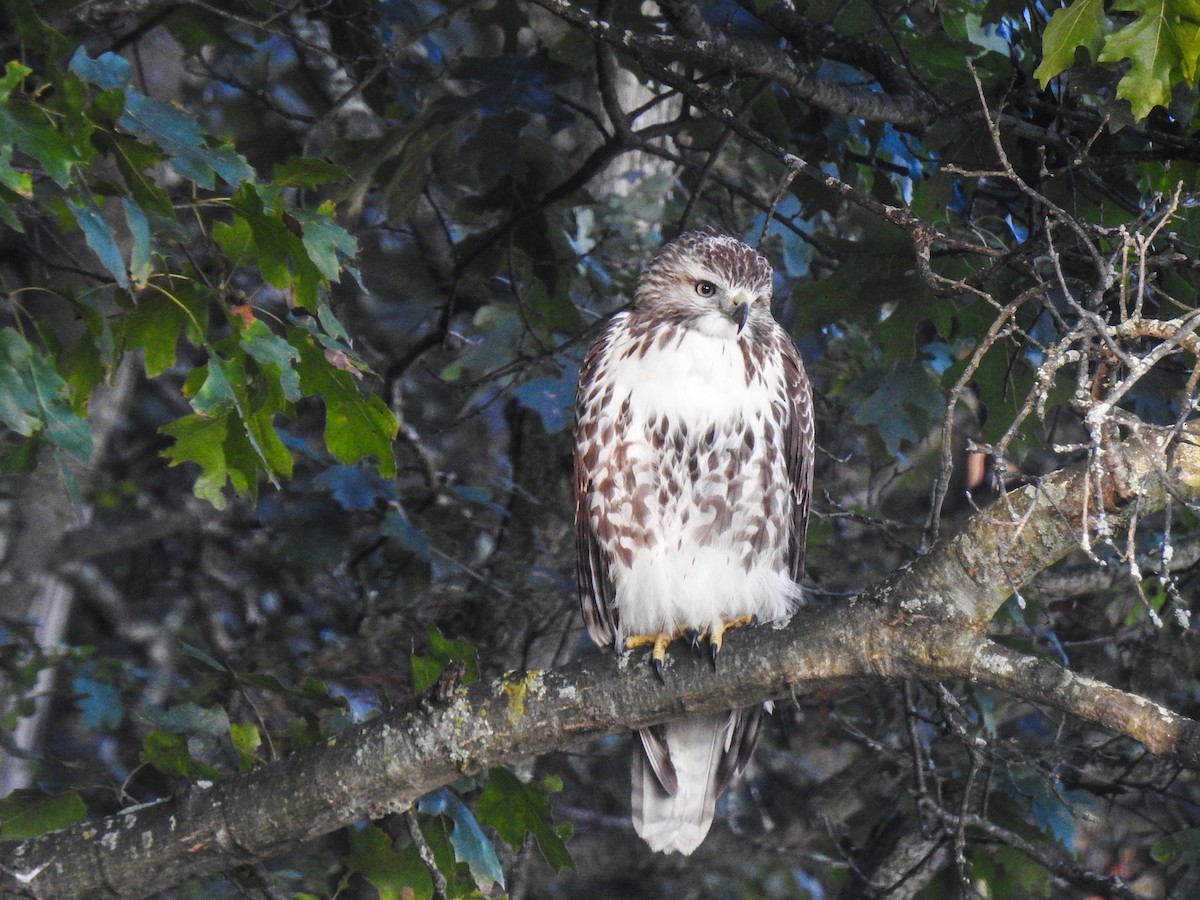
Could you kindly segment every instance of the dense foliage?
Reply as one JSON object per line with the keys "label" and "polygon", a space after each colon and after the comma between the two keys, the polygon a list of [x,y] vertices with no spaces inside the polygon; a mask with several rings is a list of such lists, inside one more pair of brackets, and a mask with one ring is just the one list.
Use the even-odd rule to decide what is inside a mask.
{"label": "dense foliage", "polygon": [[[1191,622],[1200,545],[1194,497],[1170,480],[1171,453],[1198,404],[1200,213],[1194,199],[1200,12],[1183,0],[1077,0],[1061,10],[1019,0],[575,3],[564,0],[96,2],[3,1],[0,43],[0,459],[4,480],[4,780],[0,840],[17,840],[265,765],[386,709],[509,670],[552,667],[589,650],[574,601],[569,418],[579,360],[600,319],[627,302],[641,264],[679,229],[709,224],[759,245],[776,268],[776,316],[795,334],[818,391],[817,499],[808,557],[811,606],[837,604],[914,559],[997,495],[1071,463],[1085,463],[1078,554],[1013,596],[987,627],[998,641],[1195,716],[1200,650]],[[416,809],[350,827],[213,880],[193,880],[178,896],[428,896],[1169,897],[1200,893],[1196,773],[1112,730],[973,684],[874,681],[780,703],[748,777],[723,805],[713,834],[689,862],[652,857],[628,826],[627,735],[464,778],[424,796]],[[1142,516],[1139,491],[1119,488],[1106,450],[1134,436],[1160,451],[1166,510]],[[1102,510],[1125,504],[1119,527]]]}

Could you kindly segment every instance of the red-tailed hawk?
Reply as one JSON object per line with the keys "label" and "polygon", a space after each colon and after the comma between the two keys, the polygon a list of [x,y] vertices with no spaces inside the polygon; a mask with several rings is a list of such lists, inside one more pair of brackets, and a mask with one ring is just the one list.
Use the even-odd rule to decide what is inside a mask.
{"label": "red-tailed hawk", "polygon": [[[590,350],[581,368],[576,407],[575,489],[579,587],[583,614],[590,636],[601,646],[655,645],[654,662],[660,674],[667,642],[684,634],[708,639],[715,659],[726,628],[751,620],[769,621],[789,614],[799,597],[812,478],[814,428],[810,385],[795,345],[771,315],[772,273],[767,261],[752,248],[733,238],[706,231],[685,234],[662,249],[640,277],[632,309],[615,314]],[[632,760],[632,806],[635,829],[655,851],[691,853],[710,829],[717,797],[750,758],[764,710],[757,706],[725,713],[691,716],[640,731],[641,743]]]}

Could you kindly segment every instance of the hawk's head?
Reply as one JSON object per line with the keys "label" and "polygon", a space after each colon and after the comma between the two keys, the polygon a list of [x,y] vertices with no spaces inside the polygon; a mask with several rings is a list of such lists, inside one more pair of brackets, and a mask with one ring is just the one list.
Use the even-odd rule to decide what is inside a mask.
{"label": "hawk's head", "polygon": [[708,230],[685,233],[665,246],[645,270],[639,280],[635,296],[635,307],[641,311],[669,317],[683,325],[697,328],[713,336],[736,338],[757,320],[770,319],[772,272],[766,259],[749,246],[734,238]]}

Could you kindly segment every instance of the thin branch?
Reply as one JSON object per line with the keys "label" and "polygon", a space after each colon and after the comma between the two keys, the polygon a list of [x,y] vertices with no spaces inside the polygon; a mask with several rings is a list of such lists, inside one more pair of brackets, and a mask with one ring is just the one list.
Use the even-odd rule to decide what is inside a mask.
{"label": "thin branch", "polygon": [[[837,82],[817,76],[798,66],[791,56],[766,43],[741,39],[707,27],[699,15],[684,15],[685,30],[682,36],[659,34],[639,34],[619,28],[564,0],[534,0],[539,6],[599,38],[638,55],[640,61],[649,54],[657,58],[682,59],[725,67],[737,72],[769,79],[800,100],[845,117],[888,122],[903,128],[924,129],[934,122],[946,106],[933,97],[912,93],[890,94]],[[686,4],[674,4],[685,12]]]}
{"label": "thin branch", "polygon": [[1138,900],[1142,895],[1131,889],[1121,878],[1092,871],[1069,860],[1062,858],[1043,847],[1031,843],[1012,831],[1005,829],[978,815],[956,815],[926,800],[925,809],[956,830],[969,829],[981,832],[993,840],[1016,850],[1040,865],[1056,877],[1067,883],[1079,888],[1118,900]]}
{"label": "thin branch", "polygon": [[418,855],[429,873],[433,884],[435,900],[446,900],[448,885],[445,876],[437,865],[432,849],[425,838],[416,815],[410,808],[403,814],[408,833],[414,845],[417,849]]}

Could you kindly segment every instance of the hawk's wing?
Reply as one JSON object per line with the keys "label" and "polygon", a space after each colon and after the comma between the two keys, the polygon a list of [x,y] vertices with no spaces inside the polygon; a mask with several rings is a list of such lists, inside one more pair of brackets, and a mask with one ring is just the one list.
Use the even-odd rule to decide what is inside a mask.
{"label": "hawk's wing", "polygon": [[783,424],[785,460],[791,484],[792,498],[792,541],[789,552],[790,576],[797,583],[803,577],[806,539],[812,492],[815,445],[815,424],[811,388],[800,356],[792,340],[782,328],[777,328],[775,332],[779,342],[779,348],[786,375],[788,394],[787,420]]}
{"label": "hawk's wing", "polygon": [[597,462],[607,448],[602,446],[598,425],[598,394],[596,382],[614,333],[626,316],[619,313],[607,325],[586,356],[580,370],[575,423],[575,511],[577,576],[582,614],[590,636],[601,647],[613,644],[618,628],[618,616],[608,558],[591,526],[588,499],[593,487],[591,477],[598,469]]}

